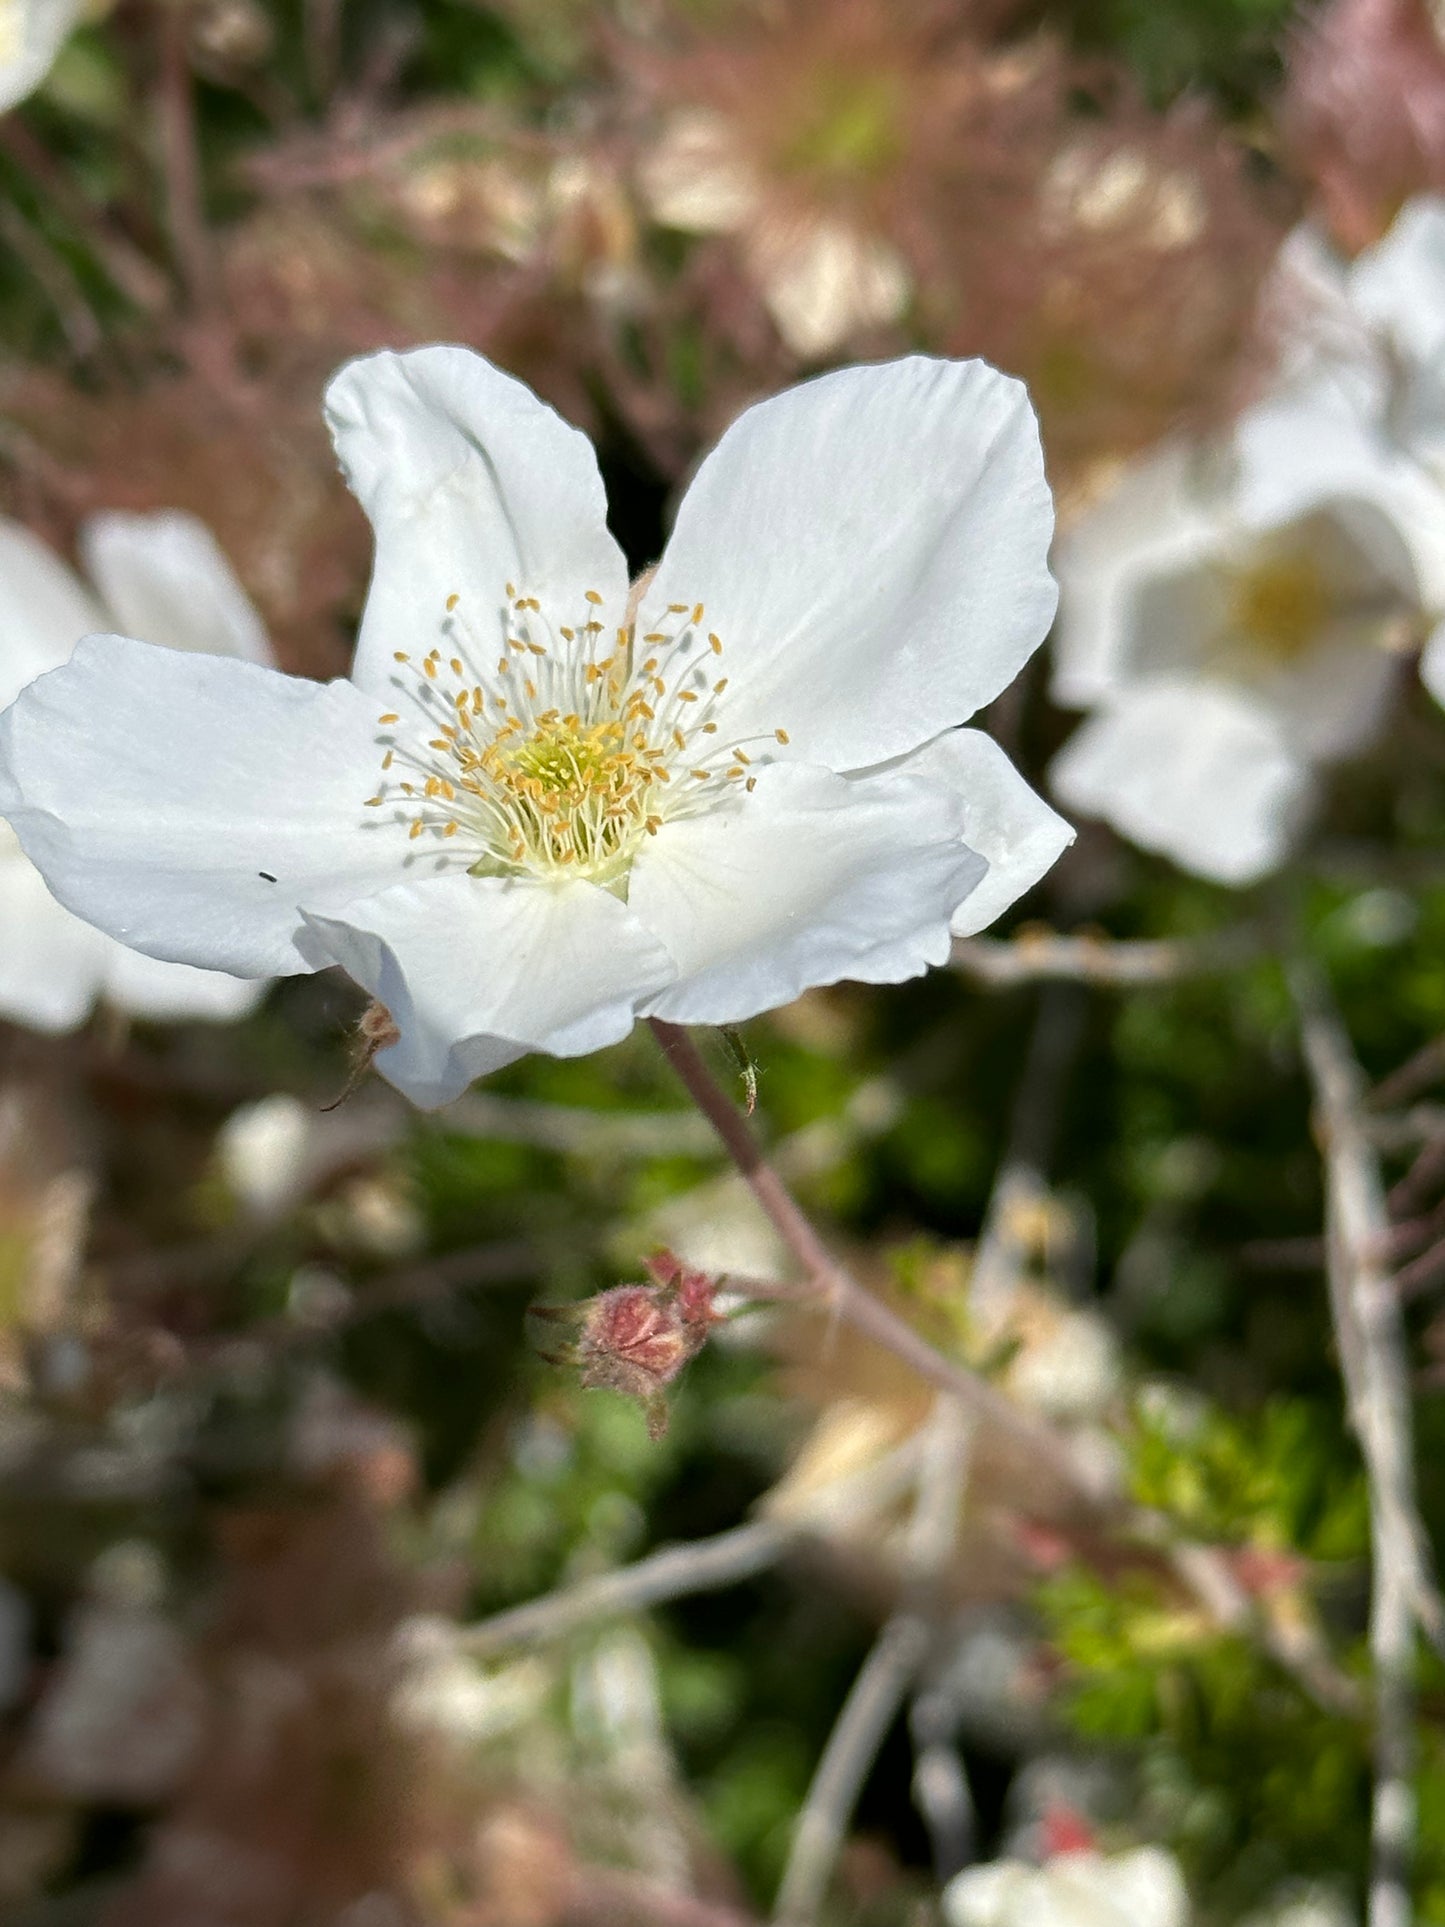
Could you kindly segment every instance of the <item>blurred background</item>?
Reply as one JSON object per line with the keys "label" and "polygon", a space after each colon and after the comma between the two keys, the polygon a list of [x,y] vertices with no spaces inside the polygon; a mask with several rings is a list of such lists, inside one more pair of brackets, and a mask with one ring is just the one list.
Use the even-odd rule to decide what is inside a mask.
{"label": "blurred background", "polygon": [[[1286,952],[1330,980],[1383,1188],[1427,1533],[1445,1525],[1444,1115],[1445,729],[1405,647],[1393,657],[1392,725],[1331,775],[1275,873],[1236,888],[1083,818],[1077,844],[1000,929],[914,985],[824,990],[748,1028],[760,1131],[837,1248],[899,1315],[1052,1429],[1112,1521],[981,1426],[928,1537],[907,1469],[949,1416],[902,1363],[816,1314],[727,1296],[726,1278],[787,1279],[789,1262],[646,1036],[580,1063],[529,1058],[436,1116],[414,1114],[354,1053],[362,997],[334,974],[237,994],[163,986],[66,947],[18,882],[0,897],[0,1918],[19,1927],[737,1927],[764,1920],[951,1927],[1342,1927],[1364,1919],[1370,1862],[1370,1509],[1325,1290],[1325,1183]],[[1279,266],[1304,231],[1343,275],[1413,200],[1445,188],[1445,24],[1426,0],[1057,0],[121,0],[0,0],[0,507],[126,619],[91,535],[97,517],[183,511],[215,536],[237,634],[298,675],[344,674],[366,586],[371,537],[335,470],[318,397],[339,361],[374,348],[448,339],[481,348],[595,438],[628,560],[652,561],[695,460],[747,403],[821,368],[912,351],[987,358],[1030,384],[1066,541],[1162,445],[1212,449],[1285,378],[1304,300]],[[724,1323],[673,1386],[662,1437],[630,1398],[583,1384],[545,1307],[582,1307],[665,1247],[723,1280]],[[1445,1670],[1424,1656],[1414,1682],[1415,1918],[1445,1921]],[[1077,718],[1053,700],[1043,653],[983,720],[1039,787]],[[1107,1893],[1019,1899],[947,1883],[974,1862],[1047,1868],[1072,1849],[1122,1873]],[[8,584],[0,544],[0,694],[28,680],[26,591]],[[610,1592],[586,1586],[674,1544],[695,1550]]]}

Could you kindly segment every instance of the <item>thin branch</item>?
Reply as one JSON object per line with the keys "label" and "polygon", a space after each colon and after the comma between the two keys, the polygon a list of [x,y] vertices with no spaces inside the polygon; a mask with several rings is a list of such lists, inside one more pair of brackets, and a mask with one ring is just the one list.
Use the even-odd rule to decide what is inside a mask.
{"label": "thin branch", "polygon": [[163,310],[170,297],[170,285],[164,272],[91,204],[45,147],[16,114],[0,116],[0,150],[41,190],[48,205],[81,235],[90,251],[117,289],[139,309],[151,314]]}
{"label": "thin branch", "polygon": [[1404,1110],[1367,1118],[1366,1127],[1370,1141],[1386,1152],[1404,1151],[1424,1145],[1426,1153],[1440,1147],[1445,1138],[1445,1105],[1421,1102]]}
{"label": "thin branch", "polygon": [[650,1022],[670,1064],[712,1126],[752,1192],[806,1275],[803,1290],[779,1289],[771,1295],[814,1298],[825,1309],[892,1352],[937,1389],[959,1399],[967,1410],[1028,1457],[1035,1479],[1045,1472],[1076,1505],[1095,1515],[1102,1509],[1098,1493],[1085,1479],[1065,1443],[1049,1427],[1018,1406],[979,1375],[945,1356],[885,1303],[866,1290],[832,1254],[757,1143],[741,1113],[720,1088],[687,1031],[654,1018]]}
{"label": "thin branch", "polygon": [[160,72],[156,98],[156,116],[161,142],[168,224],[177,266],[193,307],[200,310],[211,306],[216,286],[216,261],[205,214],[189,44],[192,12],[185,0],[161,0],[157,8],[160,44]]}
{"label": "thin branch", "polygon": [[1118,988],[1155,985],[1229,969],[1253,955],[1260,945],[1254,931],[1242,928],[1199,940],[1130,940],[1091,935],[1063,935],[1047,930],[1027,931],[1009,940],[970,938],[955,940],[951,955],[952,967],[990,987],[1001,988],[1048,980],[1080,982]]}
{"label": "thin branch", "polygon": [[1370,1092],[1368,1100],[1369,1108],[1376,1111],[1388,1111],[1409,1103],[1445,1078],[1445,1035],[1431,1039],[1403,1064],[1381,1082]]}
{"label": "thin branch", "polygon": [[825,1747],[794,1832],[790,1855],[773,1916],[775,1927],[804,1927],[816,1918],[855,1803],[878,1750],[929,1650],[931,1634],[927,1620],[917,1613],[899,1613],[889,1618],[853,1683]]}
{"label": "thin branch", "polygon": [[0,200],[0,235],[35,280],[53,310],[74,357],[83,361],[96,352],[104,338],[97,318],[70,264],[39,230],[31,227],[11,200]]}
{"label": "thin branch", "polygon": [[564,1106],[539,1101],[503,1097],[476,1088],[435,1115],[434,1121],[446,1130],[496,1140],[522,1143],[561,1154],[599,1157],[706,1156],[715,1153],[715,1142],[703,1119],[685,1111],[637,1113]]}
{"label": "thin branch", "polygon": [[955,1546],[967,1472],[971,1425],[955,1399],[939,1397],[925,1429],[917,1495],[908,1548],[907,1601],[888,1618],[852,1686],[827,1741],[796,1824],[774,1912],[775,1927],[806,1927],[818,1914],[859,1796],[888,1730],[929,1653],[934,1637],[933,1590]]}
{"label": "thin branch", "polygon": [[514,1647],[555,1641],[599,1620],[641,1612],[665,1601],[734,1585],[774,1565],[792,1546],[820,1532],[882,1510],[904,1492],[915,1477],[920,1446],[912,1439],[861,1471],[822,1488],[802,1507],[785,1518],[770,1516],[706,1539],[663,1549],[625,1567],[586,1579],[466,1628],[461,1637],[462,1648],[481,1658]]}
{"label": "thin branch", "polygon": [[1362,1116],[1366,1082],[1319,973],[1298,961],[1289,974],[1314,1096],[1326,1181],[1327,1282],[1350,1419],[1364,1458],[1370,1501],[1373,1581],[1369,1636],[1375,1691],[1374,1783],[1368,1927],[1409,1927],[1416,1824],[1414,1781],[1416,1750],[1415,1624],[1439,1644],[1443,1622],[1416,1502],[1407,1344],[1397,1291],[1383,1259],[1388,1230],[1384,1185]]}

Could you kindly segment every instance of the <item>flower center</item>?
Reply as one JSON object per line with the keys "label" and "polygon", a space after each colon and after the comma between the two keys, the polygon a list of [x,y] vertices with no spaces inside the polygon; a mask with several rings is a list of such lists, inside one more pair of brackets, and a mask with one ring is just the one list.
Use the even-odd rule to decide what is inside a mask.
{"label": "flower center", "polygon": [[1314,645],[1331,614],[1333,598],[1316,562],[1304,556],[1277,555],[1234,571],[1229,584],[1228,627],[1249,649],[1279,664],[1293,663]]}
{"label": "flower center", "polygon": [[[473,874],[587,879],[625,895],[627,875],[642,842],[669,821],[714,809],[755,782],[749,748],[724,736],[717,713],[728,679],[717,673],[723,642],[703,627],[703,606],[671,605],[664,628],[638,638],[631,622],[610,628],[601,618],[602,597],[589,590],[585,620],[554,628],[536,599],[507,586],[503,652],[490,672],[477,668],[484,655],[456,596],[449,598],[443,630],[459,653],[445,657],[440,646],[419,661],[397,651],[399,707],[382,715],[383,782],[367,806],[389,811],[413,841],[435,838],[466,857]],[[788,743],[785,730],[766,740]]]}

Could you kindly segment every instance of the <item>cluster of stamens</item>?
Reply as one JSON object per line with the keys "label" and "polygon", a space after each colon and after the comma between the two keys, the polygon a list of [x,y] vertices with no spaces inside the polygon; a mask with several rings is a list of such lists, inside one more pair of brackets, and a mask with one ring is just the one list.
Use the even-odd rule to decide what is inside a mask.
{"label": "cluster of stamens", "polygon": [[[638,637],[632,622],[608,627],[600,594],[588,590],[586,615],[576,624],[552,630],[538,600],[507,584],[502,652],[490,674],[482,669],[483,647],[457,595],[449,596],[442,628],[447,644],[419,658],[396,652],[398,707],[381,715],[384,781],[367,806],[391,810],[412,840],[441,839],[479,875],[581,876],[610,888],[622,883],[642,842],[670,820],[711,810],[737,788],[750,792],[755,782],[753,751],[723,735],[716,712],[729,680],[718,672],[724,644],[704,627],[704,606],[669,605],[665,628]],[[788,743],[785,730],[766,740]]]}

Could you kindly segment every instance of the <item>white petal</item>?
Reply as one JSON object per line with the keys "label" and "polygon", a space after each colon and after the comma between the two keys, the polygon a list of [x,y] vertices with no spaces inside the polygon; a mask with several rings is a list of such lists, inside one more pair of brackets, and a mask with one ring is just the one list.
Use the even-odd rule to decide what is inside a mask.
{"label": "white petal", "polygon": [[1430,693],[1438,703],[1445,705],[1445,622],[1437,622],[1423,648],[1420,664],[1421,679]]}
{"label": "white petal", "polygon": [[180,511],[162,511],[151,514],[107,512],[92,516],[80,531],[81,556],[110,613],[107,628],[173,649],[228,656],[269,665],[272,656],[264,625],[211,531],[197,518]]}
{"label": "white petal", "polygon": [[1313,759],[1344,755],[1375,732],[1392,679],[1384,643],[1416,608],[1445,608],[1445,495],[1421,467],[1349,415],[1319,383],[1246,413],[1228,450],[1205,451],[1176,444],[1128,473],[1110,497],[1088,513],[1059,545],[1058,564],[1062,590],[1053,689],[1061,702],[1086,705],[1152,680],[1171,681],[1197,674],[1225,682],[1233,673],[1219,652],[1229,626],[1227,571],[1261,560],[1261,547],[1303,549],[1338,596],[1342,618],[1295,664],[1241,666],[1235,679],[1250,701],[1273,711],[1288,735]]}
{"label": "white petal", "polygon": [[71,569],[30,531],[13,521],[0,517],[0,710],[7,706],[31,680],[67,661],[80,638],[104,626],[101,610]]}
{"label": "white petal", "polygon": [[159,957],[253,977],[309,970],[294,944],[300,905],[326,911],[406,874],[409,846],[398,826],[363,807],[378,778],[377,716],[373,700],[344,681],[322,686],[234,660],[177,653],[115,636],[84,641],[69,664],[34,683],[0,720],[0,808],[62,902],[125,943]]}
{"label": "white petal", "polygon": [[105,946],[101,990],[106,1002],[132,1016],[159,1022],[209,1021],[229,1023],[249,1014],[268,992],[266,982],[154,959],[95,932]]}
{"label": "white petal", "polygon": [[805,989],[850,978],[876,982],[899,982],[945,960],[949,949],[949,918],[986,871],[984,860],[962,842],[963,805],[947,789],[898,769],[852,779],[789,762],[761,770],[755,794],[741,798],[737,807],[667,824],[644,848],[632,871],[628,905],[677,960],[678,982],[655,999],[647,1013],[682,1023],[731,1024],[792,1001]]}
{"label": "white petal", "polygon": [[[1332,505],[1367,504],[1395,528],[1395,551],[1402,545],[1415,575],[1408,587],[1430,606],[1445,603],[1445,497],[1433,476],[1368,426],[1346,416],[1327,394],[1311,389],[1278,404],[1262,405],[1242,416],[1236,433],[1239,461],[1239,483],[1235,511],[1243,526],[1263,529]],[[1379,557],[1382,568],[1390,566],[1388,554]]]}
{"label": "white petal", "polygon": [[1348,276],[1350,303],[1367,323],[1386,332],[1400,352],[1414,359],[1431,359],[1445,349],[1445,198],[1423,194],[1406,203],[1381,241],[1355,259]]}
{"label": "white petal", "polygon": [[1222,883],[1240,886],[1254,882],[1283,862],[1312,796],[1308,769],[1289,748],[1270,719],[1233,691],[1205,684],[1159,684],[1135,690],[1085,721],[1050,768],[1050,787],[1074,812],[1102,817],[1139,846],[1162,853],[1184,869]]}
{"label": "white petal", "polygon": [[580,1056],[621,1040],[632,1028],[638,1006],[674,976],[673,962],[628,907],[606,892],[582,882],[559,886],[456,875],[421,884],[396,886],[335,916],[309,916],[309,948],[317,962],[337,962],[389,1011],[401,1033],[400,1042],[378,1054],[375,1067],[415,1103],[430,1108],[449,1102],[475,1080],[534,1048],[560,1057]]}
{"label": "white petal", "polygon": [[1141,651],[1134,637],[1131,601],[1140,579],[1174,570],[1218,553],[1228,530],[1227,505],[1211,482],[1206,456],[1191,446],[1176,442],[1127,470],[1113,490],[1061,536],[1055,553],[1061,600],[1052,645],[1054,664],[1051,693],[1062,705],[1085,707],[1138,678]]}
{"label": "white petal", "polygon": [[[389,694],[397,651],[423,656],[434,646],[490,670],[500,653],[506,584],[542,603],[542,617],[554,628],[580,625],[590,613],[586,591],[603,596],[600,619],[617,626],[625,617],[627,565],[606,527],[606,498],[591,443],[526,388],[468,349],[444,346],[369,356],[344,366],[327,390],[326,413],[346,479],[373,522],[377,553],[352,673],[359,684]],[[458,597],[454,616],[448,621],[448,603]]]}
{"label": "white petal", "polygon": [[654,217],[664,225],[695,233],[731,232],[744,226],[753,215],[759,198],[759,185],[740,153],[733,125],[726,117],[706,109],[682,110],[672,117],[643,159],[640,180],[643,195]]}
{"label": "white petal", "polygon": [[14,0],[0,16],[0,113],[8,110],[37,88],[47,75],[65,41],[82,12],[82,0]]}
{"label": "white petal", "polygon": [[62,1032],[75,1029],[87,1018],[97,993],[107,938],[64,909],[50,894],[37,870],[13,847],[0,854],[0,1004],[0,1017],[43,1032]]}
{"label": "white petal", "polygon": [[911,286],[906,264],[894,249],[838,220],[821,218],[798,230],[759,233],[749,251],[750,269],[762,287],[767,309],[788,347],[801,358],[814,361],[830,355],[862,331],[898,320],[907,306]]}
{"label": "white petal", "polygon": [[[1204,557],[1192,558],[1179,569],[1136,581],[1120,609],[1123,647],[1118,658],[1137,684],[1200,676],[1233,686],[1275,724],[1304,758],[1326,761],[1346,755],[1377,735],[1397,678],[1394,650],[1411,625],[1417,603],[1413,562],[1396,524],[1369,501],[1332,501],[1275,529],[1242,534]],[[1274,563],[1305,568],[1334,612],[1302,653],[1281,659],[1233,627],[1230,570]]]}
{"label": "white petal", "polygon": [[1118,1910],[1120,1919],[1131,1927],[1188,1927],[1189,1897],[1181,1871],[1173,1855],[1158,1847],[1143,1847],[1104,1859],[1096,1885]]}
{"label": "white petal", "polygon": [[988,869],[953,914],[951,926],[953,936],[970,936],[990,925],[1040,880],[1074,839],[1075,831],[1027,783],[998,744],[980,730],[966,729],[946,733],[899,763],[899,770],[943,787],[959,801],[964,843],[987,861]]}
{"label": "white petal", "polygon": [[942,1898],[943,1913],[950,1927],[1012,1927],[1013,1912],[1031,1887],[1039,1883],[1038,1871],[1024,1862],[1005,1860],[970,1867],[954,1877],[945,1888]]}
{"label": "white petal", "polygon": [[967,718],[1011,681],[1048,629],[1056,599],[1046,560],[1053,518],[1034,418],[1023,387],[981,363],[912,359],[827,374],[748,410],[727,432],[690,487],[642,612],[642,630],[666,628],[668,604],[705,604],[704,628],[720,635],[729,687],[726,727],[740,737],[789,731],[796,757],[840,769],[864,767],[904,753]]}

